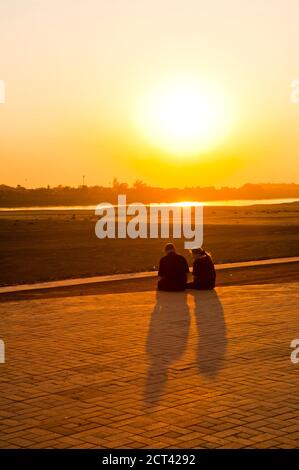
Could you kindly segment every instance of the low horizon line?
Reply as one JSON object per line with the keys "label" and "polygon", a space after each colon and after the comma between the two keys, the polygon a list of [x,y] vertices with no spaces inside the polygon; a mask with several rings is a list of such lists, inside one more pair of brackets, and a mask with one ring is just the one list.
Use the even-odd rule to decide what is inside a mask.
{"label": "low horizon line", "polygon": [[18,184],[14,186],[4,183],[0,183],[0,188],[3,187],[14,189],[36,190],[41,189],[58,189],[69,188],[74,189],[91,188],[89,189],[95,188],[114,189],[118,187],[126,187],[126,189],[134,189],[144,187],[144,188],[165,190],[172,189],[186,190],[187,189],[213,189],[217,190],[228,189],[240,189],[249,186],[299,186],[299,182],[262,182],[256,183],[246,182],[239,186],[230,186],[226,185],[222,186],[215,186],[211,185],[203,186],[155,186],[148,184],[141,180],[137,180],[132,183],[122,182],[118,182],[115,186],[113,182],[108,186],[99,184],[89,185],[85,184],[81,184],[74,186],[69,185],[65,184],[38,186],[25,186]]}

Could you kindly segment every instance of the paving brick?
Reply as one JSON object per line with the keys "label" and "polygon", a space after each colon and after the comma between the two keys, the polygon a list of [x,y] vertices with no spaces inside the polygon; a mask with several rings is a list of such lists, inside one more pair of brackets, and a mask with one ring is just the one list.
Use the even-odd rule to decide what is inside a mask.
{"label": "paving brick", "polygon": [[290,362],[290,341],[299,336],[299,283],[218,288],[215,293],[208,292],[167,294],[157,297],[155,292],[145,292],[4,302],[0,304],[0,337],[6,341],[7,362],[0,365],[0,448],[7,448],[210,448],[286,448],[299,447],[299,410],[298,379],[299,367]]}

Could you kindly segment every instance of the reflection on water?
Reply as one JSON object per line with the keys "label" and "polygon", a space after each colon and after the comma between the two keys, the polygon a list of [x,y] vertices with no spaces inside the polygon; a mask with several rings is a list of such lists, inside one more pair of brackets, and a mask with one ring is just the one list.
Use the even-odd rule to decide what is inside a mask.
{"label": "reflection on water", "polygon": [[[209,207],[235,207],[233,206],[244,207],[254,205],[258,205],[267,204],[265,205],[299,202],[299,198],[281,198],[279,199],[265,199],[231,200],[208,201],[202,202],[197,201],[189,202],[186,201],[184,202],[153,204],[144,204],[148,207],[153,206],[172,206],[170,207],[177,206],[181,207],[196,206],[201,205]],[[7,211],[11,212],[16,211],[74,211],[78,210],[83,211],[94,211],[96,206],[97,205],[90,205],[82,206],[77,205],[73,206],[43,206],[21,207],[13,207],[9,208],[1,207],[0,211]],[[114,208],[122,206],[112,205]]]}

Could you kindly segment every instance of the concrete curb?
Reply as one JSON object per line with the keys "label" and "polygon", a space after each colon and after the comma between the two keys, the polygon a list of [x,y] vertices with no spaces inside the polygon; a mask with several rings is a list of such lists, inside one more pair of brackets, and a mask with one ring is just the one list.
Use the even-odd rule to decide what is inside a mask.
{"label": "concrete curb", "polygon": [[[148,272],[144,272],[123,274],[107,275],[97,276],[84,278],[68,279],[53,281],[29,284],[24,284],[0,287],[0,294],[18,292],[31,290],[48,289],[60,287],[65,287],[98,283],[136,279],[148,278],[157,276],[157,271],[152,271]],[[220,270],[241,268],[263,266],[299,262],[299,256],[297,257],[281,258],[261,260],[220,264],[216,265],[216,270]]]}

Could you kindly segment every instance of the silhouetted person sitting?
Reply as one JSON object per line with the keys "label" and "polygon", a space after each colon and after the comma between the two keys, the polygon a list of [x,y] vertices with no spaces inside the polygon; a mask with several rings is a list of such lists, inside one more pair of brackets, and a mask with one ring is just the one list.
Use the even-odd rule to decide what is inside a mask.
{"label": "silhouetted person sitting", "polygon": [[192,289],[205,290],[210,290],[215,287],[216,273],[215,269],[214,264],[210,255],[204,250],[200,248],[192,249],[192,254],[194,259],[192,272],[193,276],[193,282],[188,283],[186,287]]}
{"label": "silhouetted person sitting", "polygon": [[186,260],[183,256],[176,253],[175,247],[172,243],[168,243],[165,247],[165,256],[162,257],[160,261],[158,274],[159,278],[158,283],[158,290],[171,291],[181,291],[185,290],[187,281],[187,274],[189,270],[188,264]]}

